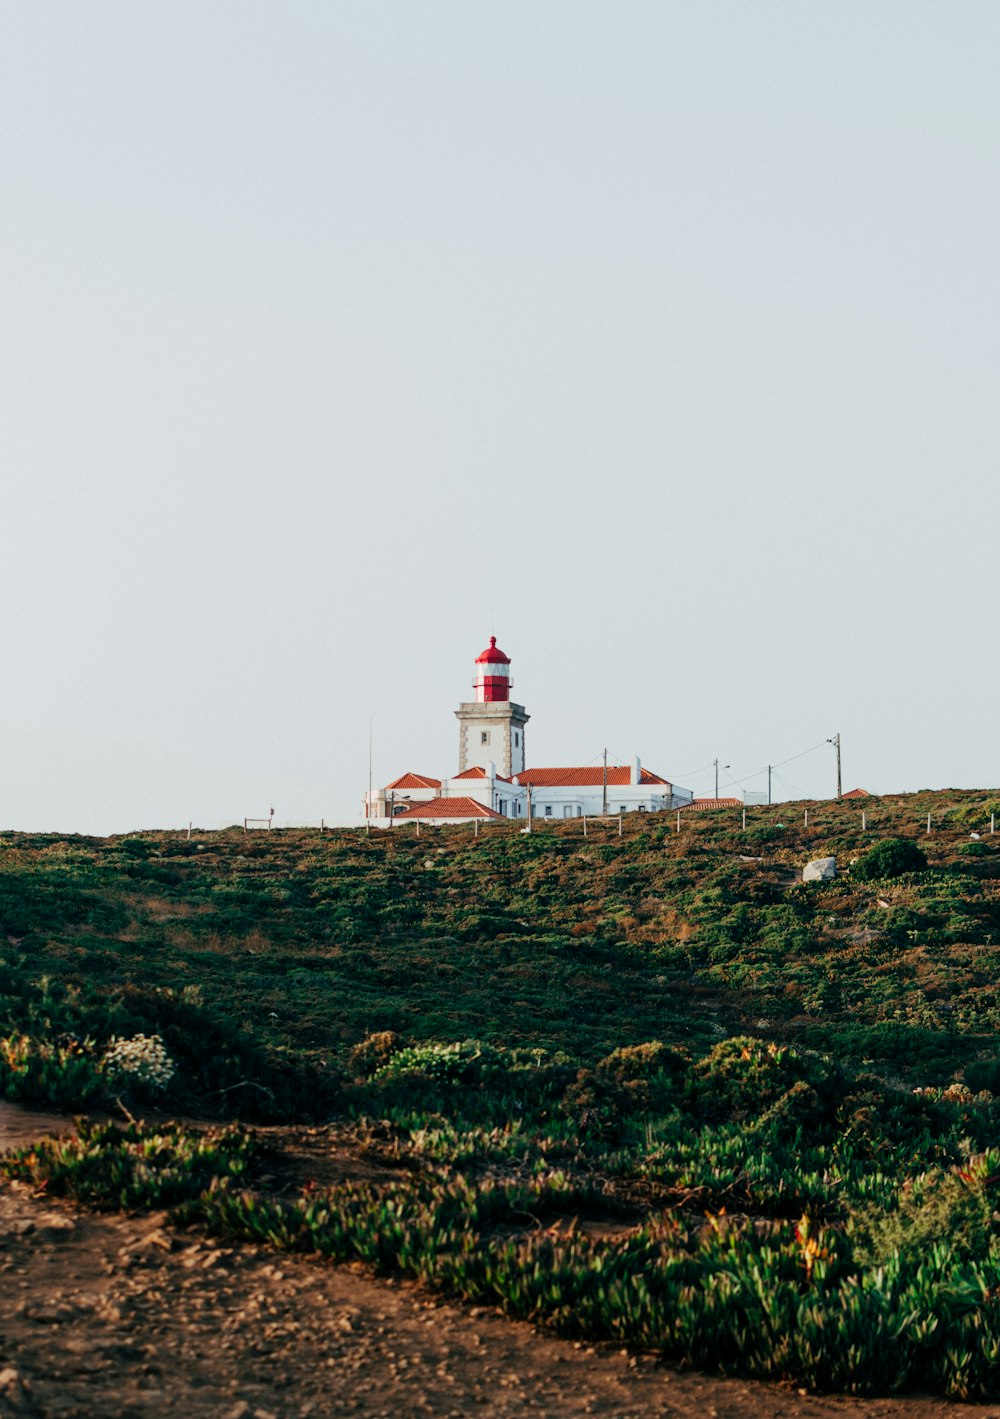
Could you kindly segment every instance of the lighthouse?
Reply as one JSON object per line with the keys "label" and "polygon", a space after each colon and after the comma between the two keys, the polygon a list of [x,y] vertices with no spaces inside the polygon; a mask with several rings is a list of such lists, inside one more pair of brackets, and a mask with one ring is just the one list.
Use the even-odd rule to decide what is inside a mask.
{"label": "lighthouse", "polygon": [[638,757],[629,764],[594,764],[553,768],[526,766],[525,729],[529,717],[523,706],[512,701],[511,661],[491,635],[488,646],[474,659],[473,678],[474,699],[462,703],[454,713],[459,722],[459,772],[441,778],[407,772],[376,792],[370,789],[364,803],[369,825],[384,827],[416,825],[418,832],[421,821],[439,825],[486,824],[532,817],[542,821],[590,817],[604,813],[655,812],[688,807],[694,795],[644,767]]}
{"label": "lighthouse", "polygon": [[476,673],[474,685],[477,703],[495,703],[509,701],[510,682],[510,658],[497,648],[495,635],[491,635],[489,646],[476,658],[475,665]]}
{"label": "lighthouse", "polygon": [[491,636],[488,647],[477,656],[474,663],[475,702],[462,703],[455,713],[459,721],[460,736],[459,755],[459,774],[477,768],[488,770],[493,764],[507,779],[519,773],[525,768],[525,727],[530,717],[522,706],[511,702],[510,658],[496,645],[496,636]]}

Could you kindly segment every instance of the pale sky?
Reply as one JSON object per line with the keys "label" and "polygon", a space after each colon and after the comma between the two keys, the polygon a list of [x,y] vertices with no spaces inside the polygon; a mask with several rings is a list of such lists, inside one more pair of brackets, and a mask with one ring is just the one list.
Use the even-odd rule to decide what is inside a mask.
{"label": "pale sky", "polygon": [[[608,748],[704,794],[716,755],[737,779],[842,732],[845,784],[881,791],[996,784],[998,465],[1000,438],[1000,4],[989,2],[499,3],[4,0],[0,5],[0,423],[3,601],[0,827],[89,832],[228,823],[275,808],[277,821],[359,822],[373,720],[375,778],[457,771],[456,704],[471,697],[472,662],[494,627],[528,711],[531,764],[584,764]],[[831,749],[782,768],[776,797],[832,792]]]}

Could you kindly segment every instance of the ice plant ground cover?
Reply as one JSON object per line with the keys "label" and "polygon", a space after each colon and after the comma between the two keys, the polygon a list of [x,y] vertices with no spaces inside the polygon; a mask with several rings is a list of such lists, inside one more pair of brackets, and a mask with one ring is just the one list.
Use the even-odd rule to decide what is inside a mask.
{"label": "ice plant ground cover", "polygon": [[[975,1151],[996,1126],[993,1099],[951,1101],[889,1090],[842,1074],[830,1061],[738,1037],[684,1071],[670,1051],[619,1052],[560,1096],[561,1067],[463,1045],[466,1070],[447,1079],[408,1067],[348,1086],[358,1115],[351,1132],[370,1161],[392,1162],[383,1179],[273,1193],[274,1147],[235,1127],[204,1133],[173,1125],[81,1125],[77,1138],[42,1144],[0,1162],[0,1171],[88,1205],[134,1210],[172,1208],[176,1219],[236,1242],[245,1240],[398,1273],[575,1338],[606,1340],[689,1365],[865,1394],[927,1389],[958,1397],[994,1398],[1000,1388],[1000,1256],[995,1209],[1000,1150]],[[579,1114],[583,1092],[604,1101],[585,1124]],[[761,1108],[748,1113],[741,1099],[754,1087],[764,1096]]]}
{"label": "ice plant ground cover", "polygon": [[[97,1206],[173,1208],[205,1229],[409,1274],[572,1335],[606,1339],[703,1367],[869,1393],[915,1388],[995,1399],[1000,1391],[1000,843],[988,830],[1000,794],[945,793],[866,801],[867,833],[856,804],[813,804],[754,811],[744,833],[738,813],[636,818],[623,835],[570,823],[525,836],[504,824],[475,838],[462,828],[388,833],[148,834],[105,840],[0,835],[0,1092],[58,1106],[174,1110],[243,1121],[331,1120],[333,1132],[387,1166],[382,1180],[270,1195],[253,1138],[239,1130],[206,1136],[171,1127],[84,1129],[77,1141],[35,1149],[6,1168]],[[825,854],[856,867],[831,883],[801,884],[795,868]]]}

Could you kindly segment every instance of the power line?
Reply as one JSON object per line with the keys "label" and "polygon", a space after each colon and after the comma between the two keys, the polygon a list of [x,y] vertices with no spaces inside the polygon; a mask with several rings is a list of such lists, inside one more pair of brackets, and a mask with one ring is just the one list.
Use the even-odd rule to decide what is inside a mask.
{"label": "power line", "polygon": [[798,792],[797,786],[785,779],[781,774],[775,773],[775,777],[780,785],[791,795]]}
{"label": "power line", "polygon": [[828,741],[824,741],[808,749],[789,757],[782,761],[769,765],[765,765],[762,769],[731,780],[734,784],[741,785],[768,772],[768,767],[773,771],[810,754],[824,747]]}
{"label": "power line", "polygon": [[707,771],[713,768],[713,761],[696,769],[684,771],[676,776],[676,781],[680,782],[685,779],[694,777],[699,774]]}

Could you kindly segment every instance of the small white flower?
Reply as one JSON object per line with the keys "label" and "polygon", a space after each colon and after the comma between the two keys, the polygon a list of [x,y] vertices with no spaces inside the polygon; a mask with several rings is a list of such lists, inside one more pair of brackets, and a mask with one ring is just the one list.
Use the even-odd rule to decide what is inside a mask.
{"label": "small white flower", "polygon": [[176,1072],[176,1067],[159,1035],[148,1036],[139,1034],[129,1039],[112,1038],[101,1062],[101,1067],[111,1080],[121,1083],[140,1083],[150,1087],[161,1089],[166,1087]]}

